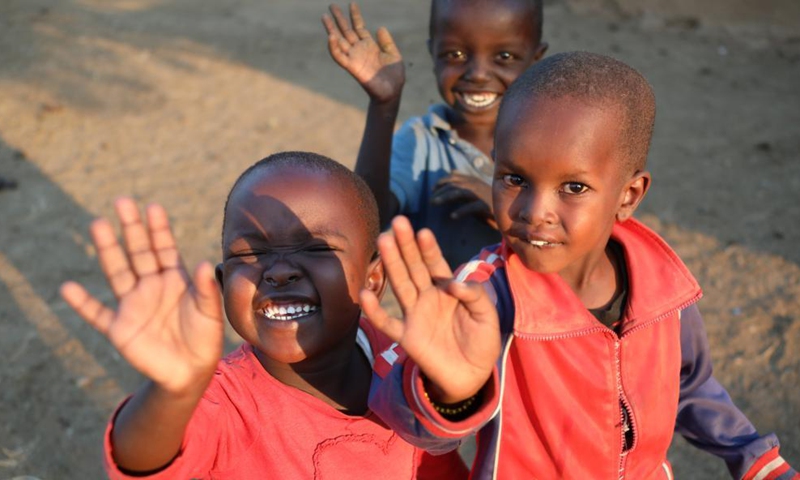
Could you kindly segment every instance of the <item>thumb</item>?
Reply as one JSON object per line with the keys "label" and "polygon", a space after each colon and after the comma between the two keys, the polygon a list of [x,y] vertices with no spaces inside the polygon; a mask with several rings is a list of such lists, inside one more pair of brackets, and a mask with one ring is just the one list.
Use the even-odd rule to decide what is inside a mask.
{"label": "thumb", "polygon": [[364,314],[372,325],[393,341],[400,343],[405,329],[402,321],[392,317],[381,307],[380,302],[376,295],[371,291],[367,289],[362,289],[359,296],[360,303]]}
{"label": "thumb", "polygon": [[379,27],[376,33],[377,42],[382,52],[384,52],[393,56],[400,56],[400,53],[389,31],[384,27]]}
{"label": "thumb", "polygon": [[456,208],[451,214],[451,218],[461,218],[473,215],[479,218],[485,218],[491,215],[491,212],[487,204],[482,199],[475,199]]}
{"label": "thumb", "polygon": [[218,321],[222,323],[222,308],[220,292],[214,275],[214,271],[212,265],[206,261],[199,264],[195,271],[193,280],[195,293],[194,297],[197,308],[203,315]]}

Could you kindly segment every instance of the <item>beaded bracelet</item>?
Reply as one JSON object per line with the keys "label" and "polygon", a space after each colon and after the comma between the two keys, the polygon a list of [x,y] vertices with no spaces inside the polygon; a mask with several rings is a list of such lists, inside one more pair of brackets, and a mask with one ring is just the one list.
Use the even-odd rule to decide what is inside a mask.
{"label": "beaded bracelet", "polygon": [[477,393],[471,397],[455,404],[447,405],[439,405],[430,398],[427,391],[423,391],[425,397],[433,407],[435,411],[444,416],[449,417],[458,417],[463,415],[470,410],[475,403],[478,397]]}

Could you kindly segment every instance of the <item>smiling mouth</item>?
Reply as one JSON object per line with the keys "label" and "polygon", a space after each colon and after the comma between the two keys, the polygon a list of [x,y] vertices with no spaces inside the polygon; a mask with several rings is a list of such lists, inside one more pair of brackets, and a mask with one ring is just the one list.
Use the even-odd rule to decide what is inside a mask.
{"label": "smiling mouth", "polygon": [[484,109],[489,107],[496,103],[500,96],[496,93],[487,92],[473,93],[461,92],[459,95],[466,106],[477,109]]}
{"label": "smiling mouth", "polygon": [[293,303],[291,304],[272,304],[260,310],[260,313],[266,318],[270,320],[281,321],[290,321],[299,319],[311,315],[317,311],[317,306],[305,303]]}
{"label": "smiling mouth", "polygon": [[551,248],[563,245],[562,243],[554,243],[541,240],[529,240],[528,243],[533,246],[539,248]]}

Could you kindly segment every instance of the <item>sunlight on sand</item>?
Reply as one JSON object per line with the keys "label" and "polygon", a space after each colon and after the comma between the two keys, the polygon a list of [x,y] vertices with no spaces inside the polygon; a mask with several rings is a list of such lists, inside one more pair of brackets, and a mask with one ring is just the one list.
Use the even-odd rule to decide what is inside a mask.
{"label": "sunlight on sand", "polygon": [[[27,320],[35,327],[42,342],[49,347],[64,369],[75,379],[75,383],[100,409],[107,410],[114,407],[125,394],[116,381],[108,377],[105,369],[100,365],[92,354],[86,350],[81,341],[70,334],[46,303],[35,291],[26,278],[4,255],[0,254],[0,278],[15,300],[18,307],[24,314]],[[28,344],[23,342],[17,350],[11,353],[7,361],[12,362],[25,353]]]}

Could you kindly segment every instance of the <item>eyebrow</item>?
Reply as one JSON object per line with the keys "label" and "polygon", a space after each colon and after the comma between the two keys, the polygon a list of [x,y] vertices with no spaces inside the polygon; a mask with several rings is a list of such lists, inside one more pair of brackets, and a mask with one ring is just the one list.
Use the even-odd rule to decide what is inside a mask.
{"label": "eyebrow", "polygon": [[[319,228],[312,230],[307,230],[292,232],[291,240],[296,241],[307,241],[317,239],[338,238],[350,245],[352,244],[351,238],[343,234],[335,228]],[[235,242],[244,242],[248,244],[253,244],[270,240],[270,236],[265,231],[261,230],[255,231],[249,230],[226,243],[230,245]]]}

